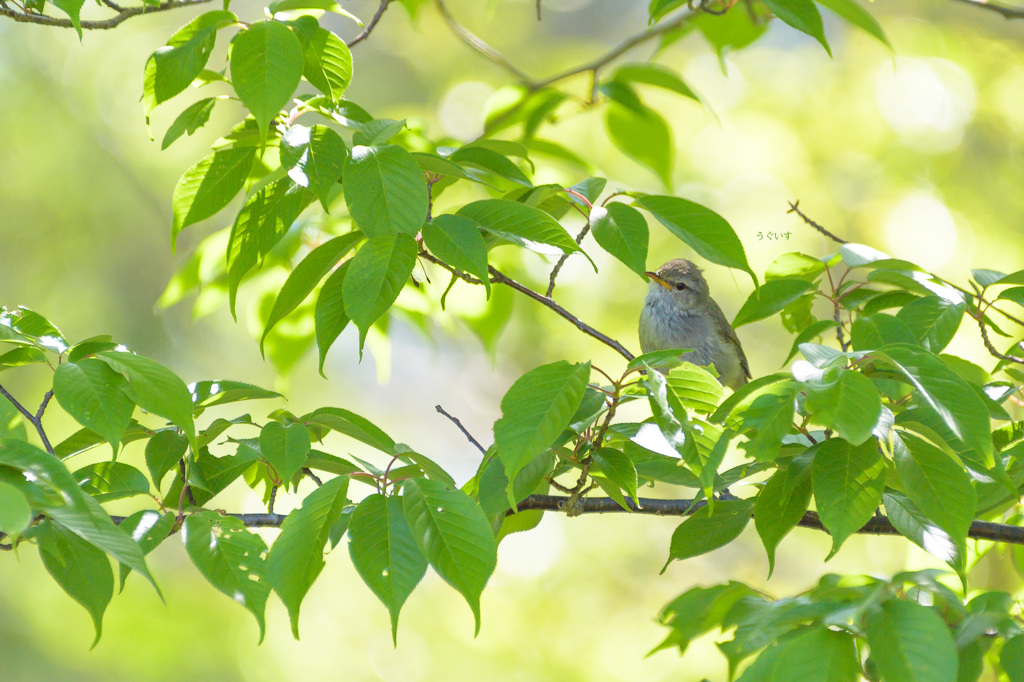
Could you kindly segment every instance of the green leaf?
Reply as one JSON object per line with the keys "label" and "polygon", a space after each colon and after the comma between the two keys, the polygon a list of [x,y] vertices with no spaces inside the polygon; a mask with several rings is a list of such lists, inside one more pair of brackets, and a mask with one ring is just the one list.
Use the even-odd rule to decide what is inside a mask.
{"label": "green leaf", "polygon": [[284,24],[274,21],[256,22],[235,36],[232,45],[230,60],[230,70],[234,89],[245,106],[255,118],[260,134],[261,144],[265,141],[269,124],[288,102],[298,86],[303,72],[303,50],[298,38]]}
{"label": "green leaf", "polygon": [[776,549],[781,541],[797,524],[803,518],[811,499],[811,482],[809,462],[805,458],[801,457],[793,460],[789,466],[784,469],[779,469],[765,484],[756,498],[753,514],[756,529],[764,545],[769,561],[769,578],[774,570]]}
{"label": "green leaf", "polygon": [[878,391],[872,381],[859,372],[845,369],[840,371],[839,378],[835,381],[825,384],[818,382],[805,382],[801,384],[806,396],[805,406],[808,414],[812,415],[815,422],[834,429],[846,440],[855,445],[860,445],[870,438],[881,414],[882,406]]}
{"label": "green leaf", "polygon": [[288,175],[295,184],[310,190],[318,197],[325,211],[329,211],[329,202],[332,197],[334,186],[341,177],[348,150],[340,135],[327,126],[317,124],[311,127],[292,125],[282,136],[280,147],[281,164],[288,170]]}
{"label": "green leaf", "polygon": [[788,633],[767,647],[739,678],[736,682],[774,682],[782,680],[805,682],[857,682],[860,678],[860,664],[854,639],[849,633],[832,630],[820,625],[813,625]]}
{"label": "green leaf", "polygon": [[851,24],[860,28],[886,45],[890,50],[894,50],[878,21],[855,0],[817,0],[819,4],[834,12]]}
{"label": "green leaf", "polygon": [[948,345],[955,335],[961,323],[966,307],[964,302],[953,302],[938,296],[926,296],[915,300],[906,305],[895,316],[910,328],[915,338],[925,349],[938,354]]}
{"label": "green leaf", "polygon": [[182,380],[167,368],[150,359],[127,352],[103,351],[96,356],[128,380],[127,394],[135,404],[144,410],[167,419],[185,432],[194,451],[198,450],[192,412],[191,394]]}
{"label": "green leaf", "polygon": [[92,618],[96,635],[93,644],[94,648],[102,635],[102,616],[113,595],[114,583],[113,574],[109,560],[103,552],[77,535],[51,522],[43,522],[32,530],[39,545],[40,556],[46,569],[65,592],[87,610]]}
{"label": "green leaf", "polygon": [[811,324],[797,335],[794,341],[789,353],[783,363],[784,365],[790,361],[799,351],[801,345],[807,343],[820,336],[826,331],[836,327],[837,323],[833,320],[820,320]]}
{"label": "green leaf", "polygon": [[627,107],[614,101],[609,103],[606,113],[605,122],[606,129],[613,144],[628,157],[653,171],[661,180],[667,189],[672,189],[672,172],[675,149],[670,127],[663,117],[654,110],[641,104],[639,109]]}
{"label": "green leaf", "polygon": [[353,134],[352,141],[354,145],[360,145],[371,146],[386,143],[406,127],[405,119],[399,121],[388,119],[376,119],[363,123]]}
{"label": "green leaf", "polygon": [[300,418],[301,423],[318,424],[358,440],[389,455],[394,455],[396,442],[375,425],[368,420],[350,411],[340,408],[325,407],[316,410]]}
{"label": "green leaf", "polygon": [[480,631],[480,595],[497,563],[497,544],[486,516],[476,501],[461,491],[447,489],[444,484],[433,480],[416,478],[409,481],[403,488],[403,509],[415,542],[439,575],[463,595],[473,612],[475,621],[475,635]]}
{"label": "green leaf", "polygon": [[369,146],[355,145],[345,163],[343,189],[348,209],[357,226],[370,238],[388,236],[400,233],[415,235],[425,223],[429,202],[428,192],[423,172],[408,151],[396,145]]}
{"label": "green leaf", "polygon": [[625,491],[638,506],[639,504],[637,485],[638,485],[636,468],[628,456],[623,451],[612,448],[598,448],[591,453],[597,471],[604,475],[609,481]]}
{"label": "green leaf", "polygon": [[858,446],[838,438],[831,438],[822,443],[815,455],[812,467],[812,483],[817,509],[822,522],[833,538],[833,546],[828,558],[833,557],[845,540],[866,524],[874,514],[881,502],[885,479],[886,468],[874,438]]}
{"label": "green leaf", "polygon": [[763,285],[753,291],[737,313],[732,323],[734,328],[760,320],[765,319],[780,312],[790,304],[803,297],[810,295],[817,290],[817,284],[801,279],[780,279],[767,280]]}
{"label": "green leaf", "polygon": [[550,447],[567,426],[581,404],[591,371],[590,363],[570,364],[564,360],[535,368],[517,379],[501,400],[502,417],[494,423],[495,444],[509,480],[513,479],[527,464]]}
{"label": "green leaf", "polygon": [[1006,672],[1007,676],[1011,682],[1024,682],[1024,635],[1019,634],[1015,636],[1007,639],[1000,652],[999,660],[1001,669]]}
{"label": "green leaf", "polygon": [[622,203],[612,202],[605,207],[594,206],[590,213],[589,219],[595,239],[602,248],[640,276],[644,276],[648,251],[649,233],[646,221],[638,211]]}
{"label": "green leaf", "polygon": [[667,377],[668,388],[685,407],[707,414],[714,412],[722,398],[724,393],[722,386],[713,375],[705,369],[691,363],[684,363],[669,370]]}
{"label": "green leaf", "polygon": [[304,499],[300,508],[289,513],[281,527],[281,532],[271,548],[266,560],[266,574],[267,582],[283,601],[288,610],[294,638],[298,639],[298,621],[301,602],[324,567],[323,553],[332,527],[339,519],[346,502],[346,496],[349,478],[345,476],[340,476],[325,482]]}
{"label": "green leaf", "polygon": [[479,146],[465,146],[452,153],[449,157],[449,161],[460,165],[478,168],[526,187],[531,187],[532,183],[517,165],[506,156],[494,150]]}
{"label": "green leaf", "polygon": [[260,342],[261,354],[267,336],[276,324],[294,310],[312,291],[323,277],[330,273],[337,263],[355,247],[364,236],[359,232],[351,232],[325,242],[309,253],[292,271],[277,295],[265,326]]}
{"label": "green leaf", "polygon": [[[695,25],[715,50],[723,73],[727,74],[725,55],[731,49],[739,49],[751,44],[763,35],[767,29],[767,23],[756,12],[753,16],[748,12],[726,12],[720,15],[713,15],[709,13],[699,14],[688,23]],[[663,45],[669,42],[683,33],[666,34]]]}
{"label": "green leaf", "polygon": [[707,505],[701,508],[677,527],[672,536],[669,556],[662,573],[673,560],[681,560],[701,555],[719,548],[731,542],[739,536],[749,521],[754,508],[754,500],[716,500],[713,509]]}
{"label": "green leaf", "polygon": [[490,233],[500,238],[538,253],[550,255],[578,252],[583,253],[582,249],[556,220],[542,210],[506,199],[487,199],[468,204],[457,212],[458,216],[466,217]]}
{"label": "green leaf", "polygon": [[281,12],[285,12],[298,9],[318,9],[333,12],[348,18],[355,22],[358,26],[363,27],[363,23],[354,15],[343,9],[338,3],[333,0],[277,0],[269,4],[267,8],[272,15]]}
{"label": "green leaf", "polygon": [[1024,306],[1024,287],[1014,287],[1000,292],[997,298],[1001,300],[1009,300],[1020,305]]}
{"label": "green leaf", "polygon": [[431,222],[423,226],[422,234],[425,245],[438,258],[454,267],[477,277],[482,281],[489,296],[490,290],[487,251],[487,247],[479,228],[470,219],[456,215],[447,214],[438,216]]}
{"label": "green leaf", "polygon": [[83,37],[81,25],[80,14],[81,9],[84,4],[84,0],[50,0],[52,5],[67,14],[81,41]]}
{"label": "green leaf", "polygon": [[791,432],[794,415],[794,394],[798,387],[793,383],[786,383],[770,388],[753,399],[740,413],[741,422],[734,427],[743,432],[749,432],[752,428],[757,432],[745,443],[741,443],[740,447],[746,450],[749,456],[760,462],[772,462],[778,453],[786,436]]}
{"label": "green leaf", "polygon": [[240,519],[221,515],[215,512],[201,512],[187,517],[182,528],[182,540],[187,553],[194,564],[210,584],[243,606],[256,618],[259,627],[261,643],[265,632],[265,609],[269,590],[266,566],[264,558],[267,548],[262,538],[248,531]]}
{"label": "green leaf", "polygon": [[84,492],[90,495],[98,502],[106,502],[133,496],[149,494],[150,488],[149,483],[142,472],[127,464],[120,462],[96,462],[79,469],[72,474],[74,479]]}
{"label": "green leaf", "polygon": [[176,237],[182,229],[212,216],[225,207],[242,188],[255,159],[256,150],[251,147],[223,148],[213,152],[184,172],[174,189],[172,202],[174,215],[171,237],[173,250],[176,243]]}
{"label": "green leaf", "polygon": [[792,381],[792,376],[790,372],[780,372],[775,374],[756,378],[741,387],[725,399],[709,419],[711,423],[723,424],[737,406],[758,391],[767,386],[784,381]]}
{"label": "green leaf", "polygon": [[287,178],[282,178],[262,188],[250,197],[237,216],[230,233],[227,251],[227,264],[230,307],[233,315],[238,286],[245,274],[280,241],[301,213],[312,202],[313,195]]}
{"label": "green leaf", "polygon": [[757,286],[757,279],[749,265],[742,244],[731,226],[723,217],[703,206],[677,197],[667,196],[643,195],[635,201],[633,205],[648,211],[671,232],[691,247],[701,256],[711,262],[747,272]]}
{"label": "green leaf", "polygon": [[178,115],[166,132],[161,145],[161,150],[168,148],[172,143],[186,133],[190,136],[207,123],[216,101],[221,97],[208,97],[195,102]]}
{"label": "green leaf", "polygon": [[211,11],[198,16],[177,31],[168,42],[167,46],[159,49],[150,56],[145,66],[143,100],[147,115],[159,104],[172,98],[186,89],[202,72],[215,45],[216,33],[219,29],[237,23],[237,17],[229,11]]}
{"label": "green leaf", "polygon": [[28,527],[33,518],[28,501],[23,492],[13,485],[0,480],[0,532],[10,536],[17,536]]}
{"label": "green leaf", "polygon": [[[173,530],[176,519],[176,514],[170,512],[161,514],[153,510],[141,510],[129,516],[118,527],[138,543],[143,554],[147,555],[168,537]],[[119,590],[123,590],[126,580],[132,569],[124,564],[119,564]]]}
{"label": "green leaf", "polygon": [[981,399],[959,376],[945,365],[940,358],[919,348],[905,344],[891,344],[883,347],[871,355],[891,365],[904,374],[923,400],[923,405],[937,414],[948,428],[970,449],[974,449],[982,457],[988,468],[995,467],[992,439],[988,411]]}
{"label": "green leaf", "polygon": [[912,601],[897,599],[890,599],[868,613],[865,619],[865,631],[872,658],[882,679],[904,682],[954,682],[957,677],[958,663],[957,648],[949,629],[941,617],[935,610]]}
{"label": "green leaf", "polygon": [[658,617],[659,623],[672,629],[671,633],[650,653],[671,647],[677,647],[681,654],[685,652],[690,642],[700,635],[720,626],[724,617],[740,599],[754,595],[753,589],[742,583],[731,581],[726,584],[721,584],[710,587],[694,587],[674,599],[662,609]]}
{"label": "green leaf", "polygon": [[318,371],[326,378],[323,369],[328,350],[350,321],[344,309],[343,290],[344,282],[350,261],[345,261],[331,273],[322,286],[315,305],[314,314],[315,336],[318,349],[319,361]]}
{"label": "green leaf", "polygon": [[912,330],[899,318],[883,313],[877,313],[870,315],[857,317],[851,329],[851,341],[854,348],[859,351],[873,350],[889,344],[896,343],[916,344],[917,340]]}
{"label": "green leaf", "polygon": [[812,0],[764,0],[765,4],[779,19],[800,31],[815,38],[824,48],[831,58],[831,50],[825,36],[823,22],[819,11]]}
{"label": "green leaf", "polygon": [[404,233],[373,236],[356,253],[344,278],[342,289],[345,313],[356,325],[360,332],[360,355],[370,326],[388,310],[397,298],[412,272],[417,257],[417,245],[413,237]]}
{"label": "green leaf", "polygon": [[31,364],[41,364],[46,362],[46,356],[44,352],[38,348],[26,346],[22,346],[2,354],[0,354],[0,370],[12,367],[24,366]]}
{"label": "green leaf", "polygon": [[887,490],[883,495],[883,502],[887,517],[899,533],[910,540],[929,553],[941,559],[957,570],[962,572],[965,560],[962,543],[958,543],[952,536],[925,515],[909,497],[893,490]]}
{"label": "green leaf", "polygon": [[294,476],[304,465],[311,448],[311,441],[308,429],[302,423],[293,423],[286,427],[278,422],[269,422],[262,428],[259,439],[261,454],[274,469],[282,481],[283,485],[287,486]]}
{"label": "green leaf", "polygon": [[135,406],[125,393],[128,387],[126,380],[101,360],[85,358],[77,363],[65,362],[59,365],[54,373],[53,382],[54,396],[64,410],[83,426],[101,435],[111,445],[115,458],[118,452],[121,437],[128,425]]}
{"label": "green leaf", "polygon": [[353,70],[351,54],[347,45],[335,33],[323,28],[318,28],[310,37],[303,50],[302,76],[328,98],[332,102],[339,100],[352,79]]}
{"label": "green leaf", "polygon": [[0,463],[16,468],[32,476],[36,485],[56,491],[65,504],[54,506],[43,506],[38,509],[92,545],[141,573],[156,587],[139,547],[115,526],[110,517],[93,498],[85,494],[61,462],[48,453],[23,441],[8,439],[0,439]]}
{"label": "green leaf", "polygon": [[700,103],[700,99],[694,92],[680,77],[676,72],[662,65],[648,62],[637,62],[624,64],[616,68],[612,76],[614,80],[627,83],[637,83],[650,85],[671,91],[696,101]]}
{"label": "green leaf", "polygon": [[196,410],[213,406],[242,401],[263,399],[282,398],[283,394],[246,383],[229,380],[205,380],[188,385],[190,392],[191,398]]}
{"label": "green leaf", "polygon": [[349,550],[353,565],[367,585],[388,609],[391,620],[393,641],[397,644],[397,630],[399,614],[403,604],[425,574],[427,562],[414,539],[403,509],[403,499],[374,494],[363,499],[352,513],[348,531],[350,539]]}
{"label": "green leaf", "polygon": [[163,477],[184,457],[188,444],[187,438],[171,430],[158,431],[148,442],[145,451],[146,464],[155,487],[159,490]]}
{"label": "green leaf", "polygon": [[[904,432],[893,438],[896,469],[900,480],[909,498],[932,522],[947,533],[957,545],[961,561],[966,555],[966,545],[967,533],[974,518],[977,498],[971,479],[965,468],[940,449],[917,437]],[[940,557],[948,562],[952,557]],[[964,567],[961,563],[957,568],[962,571]]]}

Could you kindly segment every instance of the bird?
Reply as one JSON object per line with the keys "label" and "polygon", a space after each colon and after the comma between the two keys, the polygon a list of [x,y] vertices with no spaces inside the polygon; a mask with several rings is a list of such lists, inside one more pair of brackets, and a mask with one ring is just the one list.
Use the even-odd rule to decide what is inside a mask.
{"label": "bird", "polygon": [[644,273],[650,280],[639,322],[639,339],[643,353],[679,348],[692,350],[680,355],[681,360],[702,366],[713,365],[718,374],[718,382],[735,390],[746,384],[751,377],[748,362],[737,334],[709,292],[709,287],[700,270],[693,262],[685,259],[675,259],[667,262],[655,272],[648,271]]}

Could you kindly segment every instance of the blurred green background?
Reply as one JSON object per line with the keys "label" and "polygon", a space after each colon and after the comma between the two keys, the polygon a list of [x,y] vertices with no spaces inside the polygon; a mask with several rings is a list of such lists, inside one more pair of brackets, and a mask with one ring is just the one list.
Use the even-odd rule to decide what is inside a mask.
{"label": "blurred green background", "polygon": [[[144,61],[196,9],[132,19],[114,31],[87,32],[81,45],[72,31],[0,22],[0,304],[39,310],[74,340],[105,333],[172,368],[188,381],[224,377],[286,390],[293,413],[328,404],[354,409],[447,467],[461,483],[474,472],[478,454],[433,407],[442,404],[486,444],[505,389],[524,370],[562,358],[620,371],[622,361],[545,309],[498,291],[489,303],[473,288],[455,289],[451,309],[478,315],[512,304],[512,317],[491,354],[457,318],[437,309],[434,281],[426,294],[407,290],[399,303],[430,318],[430,339],[397,318],[390,331],[390,352],[378,341],[360,364],[354,334],[347,330],[329,355],[325,382],[308,354],[283,378],[258,354],[254,296],[243,288],[238,324],[223,307],[194,322],[188,302],[160,311],[154,305],[171,275],[203,236],[229,223],[231,209],[180,236],[177,255],[170,252],[170,196],[177,177],[237,120],[238,108],[220,107],[204,130],[161,153],[159,139],[186,102],[165,104],[154,112],[151,141],[139,100]],[[725,679],[726,663],[706,636],[682,660],[672,651],[644,657],[666,634],[653,618],[666,601],[693,585],[743,579],[779,597],[809,587],[826,571],[886,574],[940,563],[900,539],[855,537],[827,566],[828,536],[799,528],[781,544],[773,579],[752,525],[739,544],[661,570],[676,520],[616,515],[573,518],[549,514],[537,530],[503,541],[497,570],[483,596],[483,630],[474,640],[471,611],[433,572],[403,609],[397,650],[392,647],[386,611],[359,580],[340,544],[302,607],[301,642],[292,640],[282,604],[272,599],[264,645],[250,616],[203,581],[172,537],[150,559],[167,604],[136,576],[107,610],[103,638],[93,651],[89,616],[49,579],[32,545],[0,557],[0,655],[4,680],[636,680]],[[733,224],[756,272],[787,251],[826,256],[836,246],[786,213],[790,199],[835,233],[909,259],[962,285],[972,268],[1021,269],[1024,216],[1024,25],[955,1],[872,4],[896,52],[825,13],[834,61],[811,39],[775,21],[762,40],[720,62],[700,35],[689,35],[659,56],[705,97],[714,115],[675,95],[650,92],[644,98],[672,123],[676,148],[675,193],[715,208]],[[488,100],[509,76],[456,40],[428,4],[414,23],[401,7],[391,7],[370,39],[354,49],[356,77],[347,95],[378,117],[410,118],[430,135],[470,139],[479,133]],[[536,22],[533,0],[452,1],[455,16],[538,79],[592,58],[646,25],[646,3],[609,0],[544,0],[542,22]],[[646,285],[595,247],[599,275],[580,257],[568,260],[555,297],[582,318],[637,351],[636,320]],[[603,133],[601,111],[588,111],[544,129],[543,135],[577,151],[609,177],[609,187],[664,192],[656,177],[615,150]],[[792,342],[777,319],[739,330],[755,376],[777,371]],[[705,269],[714,294],[731,318],[751,289],[744,277],[710,265]],[[989,555],[971,573],[974,587],[1017,591],[1022,584],[1010,561]],[[33,404],[46,389],[48,373],[17,369],[1,376],[3,386]],[[648,267],[692,253],[664,230],[654,225]],[[974,329],[966,324],[949,350],[991,367]],[[541,287],[551,265],[536,255],[507,266]],[[583,178],[576,170],[540,162],[536,180],[572,183]],[[260,499],[239,487],[232,510],[259,511]],[[57,441],[73,428],[53,409],[48,426]],[[377,3],[353,0],[344,6],[367,20]],[[332,28],[349,37],[359,29],[336,16]],[[252,6],[235,3],[242,18],[259,19]],[[338,440],[335,452],[365,454]],[[278,512],[297,503],[292,495],[279,501]],[[645,46],[631,55],[644,60],[653,50]],[[224,58],[223,36],[211,65]]]}

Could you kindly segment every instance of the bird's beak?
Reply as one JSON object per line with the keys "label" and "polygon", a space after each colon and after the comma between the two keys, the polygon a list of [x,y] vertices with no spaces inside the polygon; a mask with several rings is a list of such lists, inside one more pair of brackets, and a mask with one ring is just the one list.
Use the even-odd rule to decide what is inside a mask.
{"label": "bird's beak", "polygon": [[664,279],[656,273],[647,271],[643,273],[651,279],[665,287],[667,289],[671,290],[672,288],[670,284]]}

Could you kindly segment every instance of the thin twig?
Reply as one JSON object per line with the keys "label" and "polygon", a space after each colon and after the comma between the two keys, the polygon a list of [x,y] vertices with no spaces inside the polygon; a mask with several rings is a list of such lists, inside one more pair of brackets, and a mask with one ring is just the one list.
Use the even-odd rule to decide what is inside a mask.
{"label": "thin twig", "polygon": [[1006,19],[1017,19],[1024,18],[1024,7],[1008,7],[1004,5],[996,4],[983,0],[956,0],[975,7],[992,11],[1001,15]]}
{"label": "thin twig", "polygon": [[[566,261],[569,255],[568,253],[563,253],[552,270],[550,276],[548,288],[545,295],[550,298],[555,287],[556,279],[562,267]],[[575,240],[578,245],[581,245],[583,240],[590,230],[590,224],[589,219],[577,236]]]}
{"label": "thin twig", "polygon": [[454,423],[472,445],[476,447],[482,454],[486,454],[486,448],[483,447],[462,424],[459,419],[446,412],[439,404],[435,406],[436,411],[444,416]]}
{"label": "thin twig", "polygon": [[799,209],[799,201],[794,202],[789,202],[790,210],[786,213],[795,213],[807,224],[834,241],[841,244],[847,244],[849,242],[836,236],[811,219]]}
{"label": "thin twig", "polygon": [[513,65],[500,53],[456,21],[449,11],[443,0],[435,0],[435,4],[444,20],[455,34],[470,47],[509,72],[529,87],[534,90],[533,80]]}
{"label": "thin twig", "polygon": [[[985,318],[984,311],[979,305],[975,318],[978,324],[983,343],[992,356],[1002,360],[1024,365],[1024,358],[999,352],[989,338],[986,325],[984,320]],[[981,300],[980,293],[976,296]]]}
{"label": "thin twig", "polygon": [[363,31],[350,40],[345,43],[350,48],[367,38],[376,26],[379,21],[392,0],[381,0],[376,12],[370,21],[366,26]]}
{"label": "thin twig", "polygon": [[321,479],[313,473],[311,469],[307,467],[303,467],[301,470],[304,475],[313,480],[315,484],[319,487],[323,485],[323,483]]}
{"label": "thin twig", "polygon": [[267,508],[268,513],[274,513],[274,508],[276,500],[276,496],[279,486],[273,485],[270,490]]}
{"label": "thin twig", "polygon": [[[209,3],[213,0],[168,0],[157,5],[149,5],[145,4],[121,9],[117,15],[108,19],[95,21],[87,20],[80,21],[80,27],[84,30],[102,30],[113,29],[129,18],[146,14],[150,14]],[[16,11],[8,8],[0,8],[0,17],[5,17],[19,23],[29,23],[55,27],[74,28],[72,21],[68,18],[51,17],[46,15]]]}
{"label": "thin twig", "polygon": [[606,344],[628,360],[632,360],[634,356],[623,346],[618,342],[583,322],[554,301],[549,297],[543,295],[508,277],[492,266],[488,266],[492,282],[504,284],[522,293],[546,306],[570,322],[581,331]]}
{"label": "thin twig", "polygon": [[0,385],[0,395],[7,399],[16,409],[35,429],[45,449],[49,454],[53,455],[54,451],[47,437],[44,429],[42,425],[41,418],[47,404],[52,396],[52,390],[47,392],[47,394],[39,408],[37,415],[34,415]]}
{"label": "thin twig", "polygon": [[[573,324],[577,329],[609,346],[629,361],[635,357],[623,346],[618,342],[583,322],[551,299],[531,289],[496,270],[493,266],[489,266],[489,271],[491,275],[491,282],[503,284],[524,294],[552,310]],[[424,249],[419,256],[447,270],[454,275],[471,284],[482,284],[480,279],[455,268],[434,256]]]}

